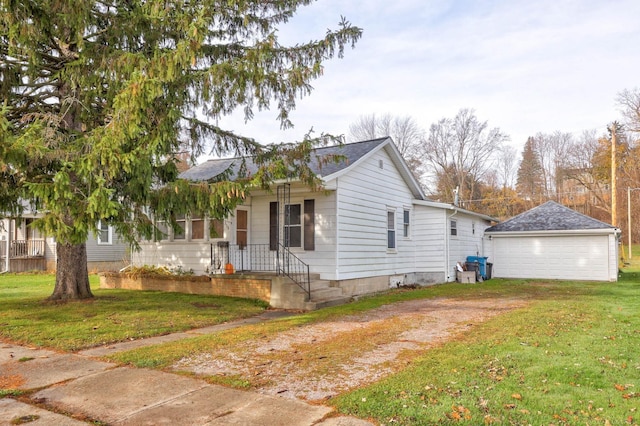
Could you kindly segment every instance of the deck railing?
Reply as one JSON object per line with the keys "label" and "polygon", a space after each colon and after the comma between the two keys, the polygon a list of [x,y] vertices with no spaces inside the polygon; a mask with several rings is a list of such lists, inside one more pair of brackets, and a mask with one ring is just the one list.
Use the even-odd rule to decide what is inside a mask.
{"label": "deck railing", "polygon": [[211,271],[215,273],[224,273],[226,264],[232,264],[236,271],[267,272],[274,272],[288,277],[304,290],[308,301],[310,296],[310,279],[309,266],[296,256],[287,248],[281,245],[277,251],[271,249],[269,244],[253,244],[241,246],[225,242],[211,243]]}
{"label": "deck railing", "polygon": [[[9,254],[10,259],[27,258],[43,258],[45,255],[45,240],[14,240],[10,242]],[[6,258],[7,246],[6,241],[0,241],[0,258]]]}

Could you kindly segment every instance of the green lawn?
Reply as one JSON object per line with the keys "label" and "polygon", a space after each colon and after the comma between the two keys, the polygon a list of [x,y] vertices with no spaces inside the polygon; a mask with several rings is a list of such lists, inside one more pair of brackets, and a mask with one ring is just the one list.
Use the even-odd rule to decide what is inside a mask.
{"label": "green lawn", "polygon": [[342,413],[373,419],[382,424],[415,425],[449,424],[554,425],[640,425],[640,263],[636,260],[624,272],[619,283],[550,283],[559,292],[564,288],[564,294],[537,301],[530,306],[493,319],[475,328],[460,339],[428,352],[404,371],[370,386],[339,397],[330,402]]}
{"label": "green lawn", "polygon": [[[281,331],[320,321],[336,320],[343,316],[376,308],[382,305],[417,298],[449,297],[468,298],[506,297],[517,295],[532,301],[528,306],[491,319],[473,327],[450,342],[425,352],[421,358],[415,359],[401,372],[374,384],[326,401],[342,413],[369,419],[383,425],[482,424],[519,425],[639,425],[640,419],[640,252],[634,257],[618,283],[573,282],[545,282],[526,280],[491,280],[477,286],[451,284],[409,291],[396,291],[345,305],[260,324],[113,355],[113,360],[143,367],[164,368],[186,355],[209,352],[228,343],[272,335]],[[16,341],[64,349],[87,347],[103,342],[133,338],[204,325],[258,312],[264,307],[259,303],[234,299],[161,293],[95,289],[96,300],[54,306],[42,301],[52,290],[53,278],[49,276],[0,276],[0,336]],[[233,382],[232,377],[227,385],[241,387],[247,384]]]}
{"label": "green lawn", "polygon": [[98,276],[90,276],[94,300],[63,303],[55,303],[44,300],[52,293],[55,280],[53,275],[8,274],[0,276],[0,339],[22,344],[72,351],[104,344],[186,330],[211,325],[258,314],[266,308],[265,302],[223,297],[157,292],[98,289]]}

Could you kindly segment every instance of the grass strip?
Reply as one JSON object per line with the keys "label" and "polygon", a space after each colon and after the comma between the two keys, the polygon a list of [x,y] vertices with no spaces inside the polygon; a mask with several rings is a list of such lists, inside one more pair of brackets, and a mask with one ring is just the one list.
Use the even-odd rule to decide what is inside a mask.
{"label": "grass strip", "polygon": [[268,306],[262,301],[213,296],[151,291],[138,291],[98,289],[98,276],[91,276],[92,291],[96,297],[88,300],[60,303],[45,301],[53,290],[55,279],[53,275],[29,275],[11,274],[0,276],[0,338],[15,343],[71,351],[122,341],[159,335],[222,323],[259,314]]}

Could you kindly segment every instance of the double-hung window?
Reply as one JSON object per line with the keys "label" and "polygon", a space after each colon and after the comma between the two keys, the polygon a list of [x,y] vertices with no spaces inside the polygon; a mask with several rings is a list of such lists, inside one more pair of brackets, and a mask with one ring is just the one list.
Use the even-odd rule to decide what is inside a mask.
{"label": "double-hung window", "polygon": [[285,206],[285,215],[286,217],[284,227],[284,234],[285,246],[292,247],[302,247],[302,224],[301,219],[302,217],[300,204],[291,204]]}
{"label": "double-hung window", "polygon": [[403,237],[408,238],[410,237],[410,210],[404,210],[403,213]]}
{"label": "double-hung window", "polygon": [[191,218],[191,240],[201,240],[205,239],[205,220],[201,217],[195,216]]}
{"label": "double-hung window", "polygon": [[396,246],[396,241],[395,218],[395,211],[391,210],[387,210],[387,249],[391,250],[395,250]]}
{"label": "double-hung window", "polygon": [[184,240],[186,237],[186,220],[185,215],[178,215],[176,219],[176,221],[178,225],[177,229],[174,229],[173,234],[173,239],[176,240]]}

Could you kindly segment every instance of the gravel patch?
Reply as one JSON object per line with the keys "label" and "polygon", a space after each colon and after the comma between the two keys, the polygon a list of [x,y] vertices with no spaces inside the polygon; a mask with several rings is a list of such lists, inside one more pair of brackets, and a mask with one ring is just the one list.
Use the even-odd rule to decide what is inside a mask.
{"label": "gravel patch", "polygon": [[374,382],[403,368],[411,357],[419,356],[426,350],[446,341],[465,329],[497,315],[526,305],[527,301],[520,299],[488,299],[464,300],[443,298],[439,299],[415,300],[387,305],[356,315],[346,316],[336,320],[304,326],[283,332],[270,337],[255,339],[211,353],[202,354],[182,359],[173,366],[174,370],[188,371],[200,375],[240,376],[252,382],[260,393],[314,401],[321,401],[343,392]]}

